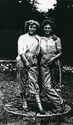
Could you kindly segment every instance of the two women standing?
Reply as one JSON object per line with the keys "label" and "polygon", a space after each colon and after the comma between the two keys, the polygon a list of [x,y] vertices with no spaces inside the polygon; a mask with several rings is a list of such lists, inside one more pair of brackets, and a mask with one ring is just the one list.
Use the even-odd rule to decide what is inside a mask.
{"label": "two women standing", "polygon": [[39,24],[38,22],[33,20],[30,20],[25,23],[26,32],[28,33],[20,36],[18,42],[18,51],[19,57],[18,62],[18,66],[20,70],[20,81],[22,88],[23,102],[23,106],[24,110],[28,109],[27,103],[25,97],[25,87],[24,87],[26,83],[25,82],[24,78],[25,74],[24,72],[27,68],[26,74],[27,72],[28,80],[28,85],[29,89],[28,89],[30,93],[35,95],[36,102],[38,106],[40,113],[44,113],[40,99],[40,89],[38,83],[38,75],[39,73],[37,57],[39,56],[39,52],[41,54],[41,58],[40,65],[41,70],[42,86],[43,90],[41,91],[44,91],[48,99],[50,99],[55,106],[55,110],[54,108],[53,112],[62,112],[63,110],[62,103],[63,105],[63,99],[58,94],[52,86],[50,66],[49,67],[50,62],[51,62],[57,58],[61,55],[61,43],[59,38],[53,34],[52,35],[52,30],[51,26],[49,22],[49,20],[45,20],[42,25],[43,29],[44,37],[42,37],[40,38],[37,34],[37,29],[39,28]]}

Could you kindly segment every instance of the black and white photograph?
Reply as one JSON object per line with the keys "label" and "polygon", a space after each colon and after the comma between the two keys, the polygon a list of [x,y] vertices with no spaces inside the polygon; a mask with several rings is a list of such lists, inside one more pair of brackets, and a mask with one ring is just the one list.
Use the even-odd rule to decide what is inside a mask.
{"label": "black and white photograph", "polygon": [[0,125],[73,125],[73,0],[0,0]]}

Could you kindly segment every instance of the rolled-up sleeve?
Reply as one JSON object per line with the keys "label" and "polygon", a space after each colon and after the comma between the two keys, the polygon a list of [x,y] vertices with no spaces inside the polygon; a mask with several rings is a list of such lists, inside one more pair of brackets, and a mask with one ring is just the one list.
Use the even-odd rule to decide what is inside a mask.
{"label": "rolled-up sleeve", "polygon": [[61,39],[59,37],[56,42],[56,45],[58,50],[62,50]]}
{"label": "rolled-up sleeve", "polygon": [[18,55],[22,55],[20,54],[24,53],[24,47],[22,37],[20,36],[18,40]]}

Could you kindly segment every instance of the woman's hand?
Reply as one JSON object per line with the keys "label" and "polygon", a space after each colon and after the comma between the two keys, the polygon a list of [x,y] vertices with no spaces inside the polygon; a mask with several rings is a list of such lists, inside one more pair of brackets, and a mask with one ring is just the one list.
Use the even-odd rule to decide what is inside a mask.
{"label": "woman's hand", "polygon": [[21,58],[25,65],[28,70],[30,68],[30,64],[25,55],[23,54],[19,55],[21,56]]}
{"label": "woman's hand", "polygon": [[58,59],[61,55],[61,53],[59,53],[54,57],[50,59],[52,60],[48,61],[48,64],[52,63],[54,60]]}
{"label": "woman's hand", "polygon": [[25,63],[25,65],[29,70],[30,68],[30,64],[27,60]]}

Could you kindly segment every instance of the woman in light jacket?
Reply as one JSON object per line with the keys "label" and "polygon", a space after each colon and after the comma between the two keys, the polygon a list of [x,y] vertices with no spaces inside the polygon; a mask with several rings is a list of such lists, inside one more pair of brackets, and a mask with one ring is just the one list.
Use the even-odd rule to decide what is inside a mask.
{"label": "woman in light jacket", "polygon": [[[30,21],[26,21],[25,24],[26,32],[25,34],[20,36],[18,40],[18,54],[19,56],[17,57],[18,63],[18,67],[20,70],[20,81],[22,90],[23,102],[23,106],[24,110],[28,109],[27,103],[25,97],[26,90],[26,86],[28,86],[28,90],[31,94],[35,95],[36,102],[38,106],[40,113],[43,113],[44,112],[41,104],[39,93],[40,91],[39,92],[38,77],[38,70],[37,57],[39,53],[39,37],[40,36],[36,35],[38,27],[39,27],[39,23],[38,22],[33,20],[28,20]],[[27,77],[28,84],[26,83],[25,78],[25,74],[27,74],[27,76],[28,78]]]}

